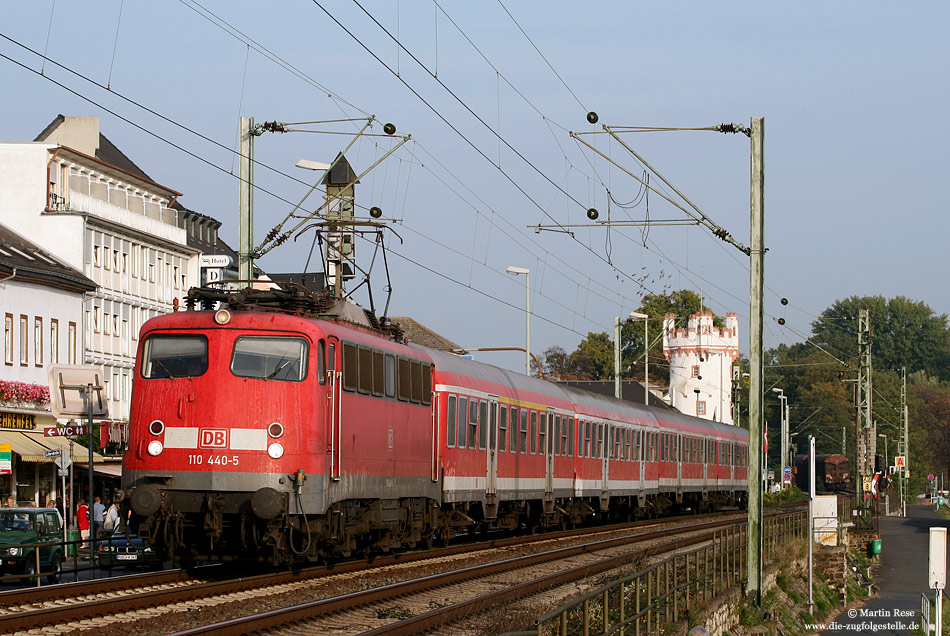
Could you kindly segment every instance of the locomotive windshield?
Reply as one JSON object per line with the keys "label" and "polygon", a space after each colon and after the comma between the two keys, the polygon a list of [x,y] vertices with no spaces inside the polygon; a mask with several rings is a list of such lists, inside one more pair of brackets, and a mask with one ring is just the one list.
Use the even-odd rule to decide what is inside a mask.
{"label": "locomotive windshield", "polygon": [[301,338],[255,336],[240,336],[235,342],[231,364],[231,370],[236,376],[262,379],[299,382],[305,379],[307,373],[308,345],[307,341]]}
{"label": "locomotive windshield", "polygon": [[179,335],[157,334],[148,337],[144,346],[144,353],[141,371],[143,377],[149,379],[192,377],[199,376],[205,373],[208,367],[208,341],[204,335]]}

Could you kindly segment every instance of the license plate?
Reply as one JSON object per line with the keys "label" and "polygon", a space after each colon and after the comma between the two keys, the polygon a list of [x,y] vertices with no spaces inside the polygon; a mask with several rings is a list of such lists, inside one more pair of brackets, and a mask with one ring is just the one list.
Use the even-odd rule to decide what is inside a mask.
{"label": "license plate", "polygon": [[137,555],[133,554],[120,554],[116,555],[116,560],[135,560],[137,559]]}

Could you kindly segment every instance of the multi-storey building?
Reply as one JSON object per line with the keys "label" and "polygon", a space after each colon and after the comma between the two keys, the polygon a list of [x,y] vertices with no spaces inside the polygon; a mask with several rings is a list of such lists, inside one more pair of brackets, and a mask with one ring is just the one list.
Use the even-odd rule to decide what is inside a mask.
{"label": "multi-storey building", "polygon": [[199,284],[199,250],[189,245],[185,219],[174,205],[179,193],[152,180],[100,132],[98,117],[58,117],[31,143],[0,143],[0,221],[86,275],[97,287],[84,295],[82,304],[83,363],[102,365],[107,383],[111,417],[121,420],[128,417],[132,374],[139,330],[145,319],[175,310],[190,287]]}
{"label": "multi-storey building", "polygon": [[[76,269],[65,264],[53,255],[0,223],[0,310],[3,320],[3,361],[0,365],[0,495],[5,499],[12,495],[19,503],[41,505],[60,497],[63,489],[54,455],[67,453],[69,444],[63,437],[44,438],[43,429],[56,426],[56,421],[50,411],[47,386],[50,366],[57,364],[76,364],[82,357],[83,296],[94,291],[97,286]],[[79,462],[86,465],[88,453],[84,446],[72,445]]]}

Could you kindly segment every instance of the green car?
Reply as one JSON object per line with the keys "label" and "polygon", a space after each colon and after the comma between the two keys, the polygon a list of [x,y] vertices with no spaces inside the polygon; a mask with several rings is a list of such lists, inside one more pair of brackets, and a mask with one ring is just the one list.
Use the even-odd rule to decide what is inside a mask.
{"label": "green car", "polygon": [[[0,513],[0,574],[11,574],[32,575],[36,573],[36,544],[51,544],[39,547],[39,559],[40,571],[48,573],[46,577],[49,583],[57,583],[60,577],[64,557],[63,546],[63,529],[59,513],[56,509],[30,508],[1,508]],[[35,584],[34,578],[24,578],[24,583]]]}

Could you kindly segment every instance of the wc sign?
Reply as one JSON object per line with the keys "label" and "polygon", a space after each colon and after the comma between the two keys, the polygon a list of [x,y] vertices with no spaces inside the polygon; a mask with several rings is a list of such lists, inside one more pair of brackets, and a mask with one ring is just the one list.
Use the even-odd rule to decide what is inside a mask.
{"label": "wc sign", "polygon": [[199,447],[206,448],[228,448],[228,429],[200,429],[199,434]]}

